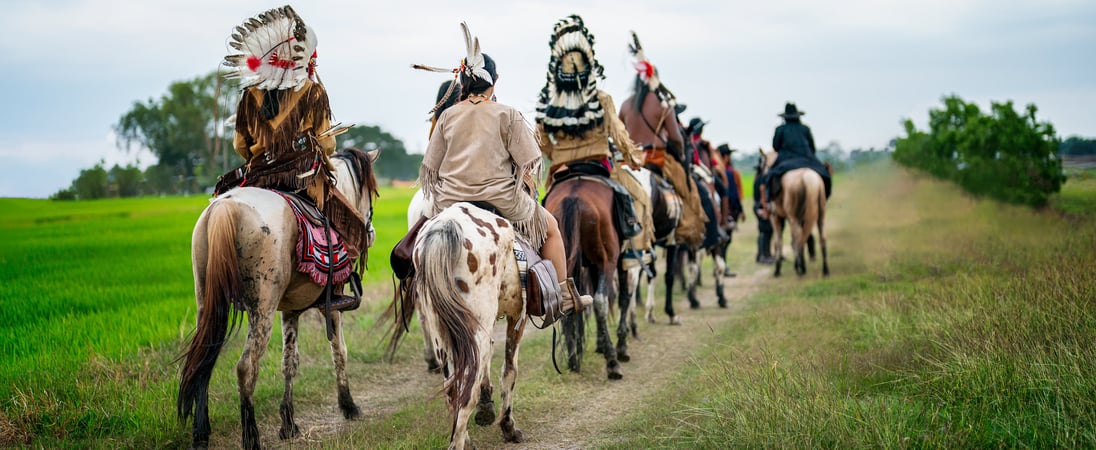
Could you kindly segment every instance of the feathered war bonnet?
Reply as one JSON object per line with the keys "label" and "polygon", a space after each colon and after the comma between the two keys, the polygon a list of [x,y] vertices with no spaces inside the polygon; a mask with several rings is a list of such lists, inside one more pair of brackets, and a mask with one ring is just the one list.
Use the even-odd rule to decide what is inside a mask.
{"label": "feathered war bonnet", "polygon": [[482,80],[493,86],[494,79],[485,67],[486,60],[481,50],[478,38],[472,36],[466,22],[461,22],[461,27],[466,46],[466,56],[460,60],[459,67],[448,69],[420,64],[413,64],[411,68],[441,73],[454,73],[454,79],[445,93],[439,97],[437,102],[430,112],[432,115],[446,104],[462,85],[459,77],[463,76],[471,80]]}
{"label": "feathered war bonnet", "polygon": [[314,31],[304,23],[290,5],[271,9],[247,20],[235,28],[228,43],[233,50],[224,59],[223,65],[227,68],[226,79],[240,79],[241,88],[254,87],[264,90],[299,89],[307,79],[314,79],[317,38]]}
{"label": "feathered war bonnet", "polygon": [[657,69],[647,58],[640,43],[636,33],[631,31],[633,42],[629,44],[629,50],[635,59],[634,64],[639,82],[644,83],[649,91],[655,93],[664,107],[671,108],[676,108],[677,104],[676,98],[673,93],[668,90],[659,78]]}
{"label": "feathered war bonnet", "polygon": [[593,49],[594,39],[578,15],[570,15],[556,23],[549,44],[551,53],[546,77],[547,81],[540,94],[536,108],[536,121],[542,124],[548,133],[561,132],[567,135],[580,137],[587,131],[601,125],[604,120],[604,110],[598,99],[597,79],[604,79],[604,69],[597,60]]}

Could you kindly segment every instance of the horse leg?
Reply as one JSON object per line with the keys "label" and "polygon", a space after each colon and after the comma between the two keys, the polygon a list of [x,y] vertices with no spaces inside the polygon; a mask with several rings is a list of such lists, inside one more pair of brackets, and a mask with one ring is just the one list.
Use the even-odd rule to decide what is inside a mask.
{"label": "horse leg", "polygon": [[301,312],[287,311],[282,313],[283,355],[282,368],[284,379],[284,386],[283,399],[280,406],[280,414],[282,422],[279,432],[279,439],[289,439],[300,435],[299,427],[295,424],[293,397],[293,380],[296,375],[299,364],[299,352],[297,342],[299,317]]}
{"label": "horse leg", "polygon": [[[650,323],[656,323],[653,312],[654,311],[655,297],[655,285],[657,281],[657,275],[646,277],[647,284],[645,305],[646,313],[646,320]],[[652,262],[652,268],[655,266]]]}
{"label": "horse leg", "polygon": [[[250,310],[248,315],[249,327],[248,334],[242,354],[237,364],[237,371],[240,407],[242,436],[242,448],[247,449],[261,449],[260,438],[256,423],[252,399],[258,379],[259,362],[265,351],[269,342],[272,325],[272,314],[262,311],[260,306]],[[270,298],[261,295],[259,299]],[[260,300],[258,304],[262,305],[264,301]]]}
{"label": "horse leg", "polygon": [[668,316],[671,325],[678,325],[681,323],[680,319],[675,315],[673,307],[673,287],[676,270],[674,268],[679,257],[678,252],[680,245],[676,245],[667,248],[666,267],[664,277],[666,286],[665,295],[665,303],[664,310]]}
{"label": "horse leg", "polygon": [[806,259],[804,255],[804,251],[806,246],[806,235],[809,230],[804,228],[804,224],[801,217],[790,221],[791,229],[792,248],[795,258],[794,267],[797,275],[802,276],[806,274]]}
{"label": "horse leg", "polygon": [[[472,386],[468,390],[469,394],[467,399],[463,399],[461,403],[454,405],[456,413],[453,420],[452,430],[449,449],[463,449],[467,447],[475,448],[468,435],[468,425],[473,416],[473,412],[478,409],[484,381],[487,377],[485,373],[489,369],[493,351],[493,347],[491,343],[491,328],[488,324],[486,329],[479,329],[474,332],[472,345],[477,346],[479,359],[472,363],[476,366],[463,369],[475,373],[471,380],[460,379],[461,368],[457,368],[455,373],[449,375],[457,379],[447,380],[447,385],[452,382],[458,383],[472,381]],[[449,401],[453,403],[454,395],[462,395],[451,391]],[[479,325],[483,327],[483,321]]]}
{"label": "horse leg", "polygon": [[501,378],[502,388],[501,396],[502,408],[502,417],[500,424],[505,442],[519,443],[523,441],[523,432],[517,428],[514,421],[512,408],[518,370],[518,359],[519,347],[527,320],[521,320],[521,317],[507,317],[507,330],[506,351]]}
{"label": "horse leg", "polygon": [[808,252],[810,261],[813,262],[816,260],[816,242],[815,238],[813,234],[808,234],[807,241],[806,240],[807,252]]}
{"label": "horse leg", "polygon": [[608,379],[617,380],[623,378],[616,350],[611,341],[610,332],[608,328],[608,316],[609,304],[608,299],[613,293],[612,279],[615,273],[610,266],[606,272],[606,267],[602,267],[599,272],[597,284],[598,287],[594,296],[594,308],[597,331],[598,347],[604,349],[604,355],[607,365]]}
{"label": "horse leg", "polygon": [[581,367],[581,350],[579,342],[579,334],[582,328],[579,322],[581,321],[583,313],[574,313],[561,318],[562,326],[562,331],[565,349],[567,353],[567,365],[569,370],[573,372],[579,372]]}
{"label": "horse leg", "polygon": [[486,426],[494,423],[496,417],[494,409],[493,394],[493,388],[490,377],[490,364],[485,364],[482,368],[482,383],[480,387],[480,393],[474,418],[476,424],[480,426]]}
{"label": "horse leg", "polygon": [[825,204],[822,203],[817,225],[818,229],[819,242],[821,249],[823,265],[823,276],[828,277],[830,272],[828,267],[827,250],[827,244],[824,229],[824,219],[823,221]]}
{"label": "horse leg", "polygon": [[687,253],[688,261],[686,265],[689,275],[688,277],[689,281],[686,285],[687,298],[690,304],[690,309],[700,309],[700,303],[696,296],[696,290],[700,282],[700,258],[697,250],[690,249]]}
{"label": "horse leg", "polygon": [[633,338],[638,339],[637,312],[640,292],[639,285],[641,278],[641,268],[634,268],[625,272],[625,279],[622,291],[626,290],[626,299],[628,310],[628,327]]}
{"label": "horse leg", "polygon": [[772,247],[774,248],[774,252],[773,256],[775,261],[775,268],[774,277],[779,277],[781,273],[781,269],[783,258],[783,246],[782,242],[785,219],[780,218],[772,220],[773,229],[772,240]]}
{"label": "horse leg", "polygon": [[355,403],[350,392],[346,370],[347,352],[341,327],[342,317],[342,312],[332,312],[331,316],[334,334],[334,336],[330,343],[332,352],[332,357],[335,368],[337,385],[338,403],[345,419],[350,420],[356,419],[361,416],[361,412],[359,408]]}
{"label": "horse leg", "polygon": [[621,362],[628,362],[630,359],[627,348],[627,337],[634,331],[630,328],[634,325],[634,311],[632,299],[633,294],[630,289],[632,285],[630,277],[632,271],[621,271],[617,273],[618,283],[618,290],[617,295],[619,314],[619,319],[617,331],[617,359]]}
{"label": "horse leg", "polygon": [[721,258],[721,250],[717,247],[710,252],[713,258],[713,277],[715,281],[718,304],[720,308],[727,308],[727,302],[724,293],[724,287],[723,276],[726,270],[726,263]]}

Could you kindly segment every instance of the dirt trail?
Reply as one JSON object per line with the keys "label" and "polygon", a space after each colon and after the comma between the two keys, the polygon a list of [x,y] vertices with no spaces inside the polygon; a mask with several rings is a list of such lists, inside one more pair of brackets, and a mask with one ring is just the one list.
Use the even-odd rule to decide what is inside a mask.
{"label": "dirt trail", "polygon": [[[656,302],[656,325],[646,322],[640,309],[639,341],[629,340],[631,361],[623,364],[625,375],[623,380],[599,384],[587,384],[568,395],[582,399],[582,406],[570,409],[567,414],[544,421],[525,420],[518,423],[527,439],[519,448],[538,449],[571,449],[588,448],[594,439],[602,440],[607,426],[621,417],[622,413],[640,408],[665,399],[651,398],[663,387],[669,385],[682,367],[687,364],[697,350],[710,344],[713,330],[720,329],[744,303],[745,299],[756,291],[763,281],[772,277],[772,266],[759,266],[751,263],[745,266],[751,271],[725,280],[725,292],[729,307],[725,309],[717,308],[711,274],[705,274],[705,285],[697,289],[702,309],[690,310],[683,294],[675,296],[675,309],[684,322],[681,326],[670,326],[662,310],[663,298],[659,295]],[[477,434],[476,446],[480,449],[515,448],[513,444],[504,444],[496,430],[493,434]],[[589,366],[604,373],[604,361],[597,357]]]}

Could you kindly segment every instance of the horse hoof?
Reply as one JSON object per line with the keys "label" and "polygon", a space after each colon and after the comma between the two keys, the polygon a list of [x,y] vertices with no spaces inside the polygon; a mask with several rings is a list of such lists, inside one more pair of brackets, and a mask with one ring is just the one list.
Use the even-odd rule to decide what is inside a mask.
{"label": "horse hoof", "polygon": [[718,306],[723,309],[726,309],[728,306],[726,301],[725,300],[721,300],[718,302]]}
{"label": "horse hoof", "polygon": [[619,380],[623,378],[623,374],[620,370],[619,362],[613,361],[607,367],[608,380]]}
{"label": "horse hoof", "polygon": [[700,309],[700,305],[698,302],[694,302],[690,301],[690,309]]}
{"label": "horse hoof", "polygon": [[617,352],[617,357],[618,361],[623,362],[629,362],[631,357],[627,354],[627,350],[623,349],[618,349]]}
{"label": "horse hoof", "polygon": [[300,436],[299,426],[293,424],[291,430],[287,430],[283,427],[284,428],[279,429],[279,438],[283,440],[294,438]]}
{"label": "horse hoof", "polygon": [[475,417],[475,423],[480,426],[487,426],[493,424],[495,420],[494,403],[493,402],[481,403],[477,406],[477,411]]}
{"label": "horse hoof", "polygon": [[343,415],[346,420],[355,420],[361,417],[361,412],[360,408],[356,405],[351,405],[351,406],[343,409]]}
{"label": "horse hoof", "polygon": [[520,443],[524,441],[523,432],[519,429],[513,428],[510,430],[504,430],[503,436],[505,442],[512,443]]}
{"label": "horse hoof", "polygon": [[672,325],[681,325],[682,323],[681,319],[677,316],[674,316],[670,318],[669,324]]}
{"label": "horse hoof", "polygon": [[646,318],[648,322],[649,323],[653,324],[657,323],[657,321],[654,317],[653,315],[648,315]]}

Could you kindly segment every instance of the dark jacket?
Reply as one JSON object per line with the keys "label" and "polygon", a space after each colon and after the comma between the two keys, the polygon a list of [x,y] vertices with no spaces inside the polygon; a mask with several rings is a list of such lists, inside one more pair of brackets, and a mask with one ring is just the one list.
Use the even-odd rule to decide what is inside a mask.
{"label": "dark jacket", "polygon": [[816,149],[813,137],[809,128],[796,120],[788,120],[785,124],[778,127],[774,133],[773,142],[773,147],[778,156],[773,166],[765,176],[769,192],[779,192],[778,184],[781,176],[788,171],[800,168],[809,168],[815,171],[822,177],[825,184],[827,199],[831,190],[831,178],[827,168],[815,157]]}

